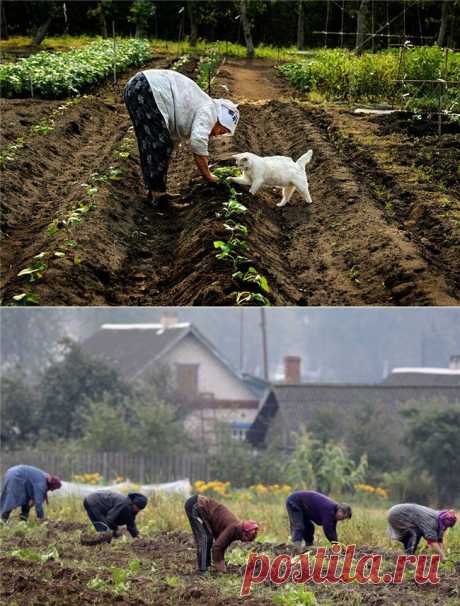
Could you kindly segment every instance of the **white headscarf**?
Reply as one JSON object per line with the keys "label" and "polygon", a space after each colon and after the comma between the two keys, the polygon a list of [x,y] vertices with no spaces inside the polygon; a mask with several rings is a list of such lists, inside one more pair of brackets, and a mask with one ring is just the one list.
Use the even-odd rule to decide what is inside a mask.
{"label": "white headscarf", "polygon": [[236,106],[232,101],[225,99],[215,99],[218,111],[218,120],[220,124],[228,129],[233,136],[234,133],[240,117],[240,113]]}

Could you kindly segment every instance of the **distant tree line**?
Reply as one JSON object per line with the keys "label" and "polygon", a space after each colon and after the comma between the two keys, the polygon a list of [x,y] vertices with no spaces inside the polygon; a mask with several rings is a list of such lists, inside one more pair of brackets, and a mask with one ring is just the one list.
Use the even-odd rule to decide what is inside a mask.
{"label": "distant tree line", "polygon": [[[414,38],[415,43],[458,45],[459,19],[459,0],[419,0],[408,3],[403,0],[269,0],[204,0],[158,1],[142,0],[56,1],[52,0],[23,2],[4,0],[2,4],[2,38],[14,35],[31,35],[34,44],[40,44],[46,35],[68,34],[72,35],[85,34],[111,36],[114,23],[117,34],[143,36],[175,40],[186,35],[193,46],[199,37],[209,40],[226,40],[246,44],[250,56],[255,44],[263,43],[278,46],[296,45],[300,48],[323,46],[340,46],[375,49],[402,42],[404,35]],[[370,33],[379,34],[373,40],[368,37]],[[330,34],[317,33],[326,31]]]}

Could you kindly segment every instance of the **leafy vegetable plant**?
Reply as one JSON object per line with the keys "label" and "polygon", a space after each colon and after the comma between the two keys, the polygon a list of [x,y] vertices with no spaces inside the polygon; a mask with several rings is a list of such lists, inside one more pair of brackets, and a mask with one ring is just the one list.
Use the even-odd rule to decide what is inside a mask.
{"label": "leafy vegetable plant", "polygon": [[11,64],[0,65],[0,86],[3,96],[11,97],[16,96],[28,96],[32,95],[47,98],[59,98],[78,94],[84,88],[101,80],[111,74],[114,67],[119,70],[124,69],[131,65],[140,65],[152,56],[150,46],[147,40],[139,39],[116,39],[115,51],[112,40],[100,40],[83,47],[60,53],[42,52],[35,54]]}

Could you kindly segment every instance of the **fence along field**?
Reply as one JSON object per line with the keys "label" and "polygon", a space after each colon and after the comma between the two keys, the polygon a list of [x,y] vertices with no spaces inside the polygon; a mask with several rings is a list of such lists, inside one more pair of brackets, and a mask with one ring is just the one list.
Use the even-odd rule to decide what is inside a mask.
{"label": "fence along field", "polygon": [[64,454],[51,451],[4,451],[2,455],[0,466],[1,476],[10,467],[20,461],[24,464],[33,465],[64,478],[68,478],[90,472],[98,474],[107,480],[122,477],[130,480],[135,483],[153,483],[170,482],[187,478],[192,481],[209,479],[208,461],[206,455],[194,454],[169,456],[163,455],[134,455],[123,453],[102,452],[98,453],[82,453]]}
{"label": "fence along field", "polygon": [[[459,205],[457,123],[444,120],[442,138],[436,137],[437,125],[405,113],[375,116],[351,114],[352,100],[394,101],[395,52],[367,53],[355,60],[346,50],[324,50],[293,65],[291,59],[276,72],[273,59],[257,60],[250,68],[237,57],[225,58],[205,46],[205,60],[190,52],[179,58],[148,49],[143,41],[116,41],[120,62],[115,86],[108,42],[96,42],[51,58],[29,57],[24,65],[76,62],[75,77],[66,80],[64,67],[32,82],[33,94],[74,90],[68,100],[5,98],[4,142],[1,155],[3,226],[8,246],[3,249],[2,301],[6,304],[104,304],[153,305],[316,304],[452,305],[460,300],[460,210]],[[300,157],[307,145],[315,150],[309,174],[314,204],[307,209],[296,196],[283,210],[275,208],[275,196],[267,189],[255,197],[240,188],[237,200],[248,212],[227,222],[220,216],[230,197],[226,186],[213,187],[194,181],[195,169],[187,145],[176,149],[169,171],[170,188],[180,194],[178,205],[160,213],[144,206],[136,145],[122,98],[123,84],[142,66],[147,67],[177,67],[207,89],[211,78],[213,95],[234,97],[240,104],[242,119],[230,146],[218,142],[211,147],[211,161],[228,168],[230,153],[247,150],[264,155],[279,154]],[[412,77],[422,72],[438,78],[440,49],[408,49],[404,60]],[[32,92],[21,62],[0,67],[8,77],[8,94],[13,94],[13,82],[25,94]],[[238,243],[239,267],[226,262],[213,243]],[[449,77],[458,78],[458,54],[449,53]],[[81,69],[80,53],[95,54],[86,71]],[[229,238],[229,224],[245,237]],[[448,103],[456,102],[455,92],[449,89]],[[348,104],[335,106],[333,101],[345,99]],[[14,68],[23,74],[15,81]],[[332,76],[341,72],[343,81]]]}

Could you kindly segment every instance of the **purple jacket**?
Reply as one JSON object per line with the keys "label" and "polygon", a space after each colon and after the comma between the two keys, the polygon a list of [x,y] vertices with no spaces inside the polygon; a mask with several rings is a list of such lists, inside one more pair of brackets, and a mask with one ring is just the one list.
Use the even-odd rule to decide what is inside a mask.
{"label": "purple jacket", "polygon": [[333,500],[323,494],[313,491],[297,491],[288,496],[287,502],[301,509],[306,517],[316,524],[323,527],[324,533],[327,539],[331,542],[337,541],[337,533],[336,529],[337,521],[335,517],[338,504]]}

